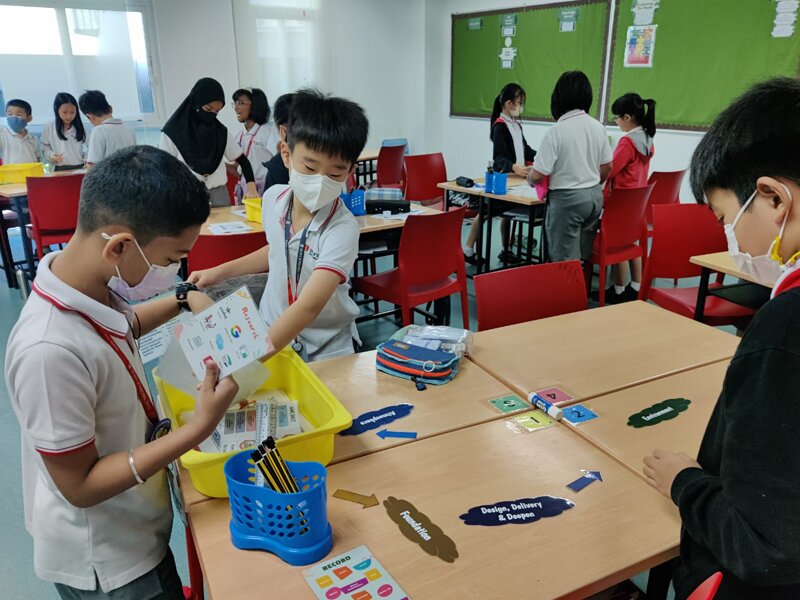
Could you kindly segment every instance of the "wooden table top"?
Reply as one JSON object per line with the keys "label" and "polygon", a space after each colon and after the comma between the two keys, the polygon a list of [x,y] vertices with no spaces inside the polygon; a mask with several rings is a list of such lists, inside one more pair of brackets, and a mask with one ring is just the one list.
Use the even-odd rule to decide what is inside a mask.
{"label": "wooden table top", "polygon": [[762,281],[750,274],[742,272],[736,264],[732,256],[727,251],[696,256],[690,257],[690,262],[697,265],[711,269],[712,271],[719,272],[739,278],[749,282],[764,286],[770,288],[774,288],[774,282],[766,282]]}
{"label": "wooden table top", "polygon": [[[405,225],[405,219],[388,219],[380,218],[374,215],[365,215],[356,217],[362,235],[365,234],[401,228]],[[430,215],[442,212],[430,207],[418,206],[414,205],[414,209],[422,209],[421,215]]]}
{"label": "wooden table top", "polygon": [[408,438],[380,438],[376,432],[386,429],[391,431],[416,432],[418,440],[503,417],[503,414],[489,404],[491,400],[514,394],[514,392],[469,360],[462,360],[458,374],[453,380],[442,386],[430,385],[420,393],[411,381],[388,375],[377,370],[375,364],[376,351],[362,353],[308,364],[311,368],[356,420],[359,415],[386,407],[410,403],[413,407],[409,415],[358,435],[336,436],[333,464],[414,441]]}
{"label": "wooden table top", "polygon": [[[542,204],[547,201],[528,197],[509,194],[501,195],[486,193],[483,188],[470,188],[459,186],[453,181],[448,181],[437,184],[437,188],[473,195],[482,196],[487,198],[501,200],[527,206]],[[509,174],[507,181],[507,188],[528,183],[526,179],[520,176]],[[478,178],[474,180],[478,183],[483,183],[484,178]]]}
{"label": "wooden table top", "polygon": [[[717,401],[728,365],[727,360],[680,373],[589,400],[582,404],[597,414],[598,418],[576,425],[575,430],[605,452],[613,456],[642,478],[642,459],[658,448],[685,453],[690,456],[696,458],[706,427]],[[630,416],[670,398],[684,398],[691,401],[687,409],[676,417],[647,427],[637,428],[627,425]]]}
{"label": "wooden table top", "polygon": [[[334,465],[327,470],[328,519],[333,528],[334,545],[329,558],[364,543],[411,598],[583,598],[677,555],[680,521],[676,508],[627,469],[561,425],[524,435],[512,432],[498,420]],[[302,567],[290,567],[268,552],[235,550],[229,538],[230,508],[224,499],[193,504],[189,510],[191,527],[211,597],[217,600],[251,599],[267,589],[276,597],[307,599],[315,598],[302,576]],[[455,542],[459,557],[452,564],[427,554],[417,545],[404,537],[381,504],[371,508],[330,497],[338,489],[376,495],[382,503],[390,496],[409,501]],[[490,527],[466,526],[458,517],[472,507],[546,495],[566,497],[576,505],[560,515],[530,523]],[[595,482],[576,495],[564,486],[581,476],[581,469],[600,470],[604,482]]]}
{"label": "wooden table top", "polygon": [[233,222],[242,222],[252,228],[252,231],[263,232],[263,228],[262,223],[258,222],[250,221],[232,211],[245,211],[244,206],[231,206],[229,207],[222,207],[212,208],[209,217],[201,229],[201,235],[215,235],[208,230],[208,225]]}
{"label": "wooden table top", "polygon": [[357,159],[357,162],[362,162],[374,160],[377,160],[380,148],[365,148],[361,153]]}
{"label": "wooden table top", "polygon": [[594,397],[692,368],[732,358],[739,341],[735,336],[644,302],[636,301],[584,311],[477,333],[470,359],[519,393],[525,394],[554,386],[559,387],[578,400]]}

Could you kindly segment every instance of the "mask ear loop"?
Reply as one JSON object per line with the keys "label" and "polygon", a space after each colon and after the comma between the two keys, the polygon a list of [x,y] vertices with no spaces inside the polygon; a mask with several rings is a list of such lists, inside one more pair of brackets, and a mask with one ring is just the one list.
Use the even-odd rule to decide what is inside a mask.
{"label": "mask ear loop", "polygon": [[[772,244],[770,254],[770,258],[785,267],[793,265],[800,256],[800,251],[797,252],[790,257],[785,263],[780,255],[780,244],[789,215],[788,211],[785,216],[778,234]],[[785,190],[790,199],[792,198],[791,192],[785,184],[781,184]]]}

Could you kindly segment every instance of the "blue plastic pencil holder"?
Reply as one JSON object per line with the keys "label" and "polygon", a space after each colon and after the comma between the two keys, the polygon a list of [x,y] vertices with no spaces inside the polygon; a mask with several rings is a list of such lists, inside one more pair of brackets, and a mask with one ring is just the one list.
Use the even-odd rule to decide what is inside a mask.
{"label": "blue plastic pencil holder", "polygon": [[355,190],[349,193],[342,193],[340,196],[346,207],[352,212],[354,216],[362,216],[366,214],[365,199],[365,190]]}
{"label": "blue plastic pencil holder", "polygon": [[494,179],[497,173],[487,171],[485,174],[484,184],[484,188],[487,193],[493,193],[494,187]]}
{"label": "blue plastic pencil holder", "polygon": [[232,543],[239,549],[257,549],[269,551],[293,566],[307,565],[319,561],[329,553],[333,545],[332,530],[327,518],[326,468],[317,462],[285,462],[301,492],[289,494],[275,492],[268,487],[256,486],[253,482],[256,468],[248,450],[232,456],[225,464],[224,471],[226,477],[232,516],[230,527]]}
{"label": "blue plastic pencil holder", "polygon": [[508,173],[503,173],[497,172],[493,174],[493,187],[491,193],[498,195],[503,195],[507,193],[507,181]]}

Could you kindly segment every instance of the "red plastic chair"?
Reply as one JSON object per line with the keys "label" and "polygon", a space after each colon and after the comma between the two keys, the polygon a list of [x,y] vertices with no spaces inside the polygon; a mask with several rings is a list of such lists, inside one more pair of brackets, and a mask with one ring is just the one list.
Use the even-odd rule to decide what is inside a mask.
{"label": "red plastic chair", "polygon": [[236,204],[236,189],[237,185],[240,180],[240,177],[229,172],[228,171],[227,176],[226,188],[229,194],[230,201],[230,205],[233,206]]}
{"label": "red plastic chair", "polygon": [[265,233],[255,231],[241,234],[223,235],[200,235],[189,253],[187,260],[189,273],[199,270],[211,268],[246,255],[267,245]]}
{"label": "red plastic chair", "polygon": [[465,266],[461,248],[461,224],[464,217],[464,208],[445,213],[430,215],[409,215],[402,232],[398,252],[398,266],[388,271],[353,279],[353,291],[400,306],[404,326],[412,324],[414,307],[458,293],[461,297],[464,328],[469,328],[469,320]]}
{"label": "red plastic chair", "polygon": [[84,174],[71,175],[44,177],[30,177],[26,178],[28,200],[31,224],[28,234],[35,242],[38,259],[43,259],[44,249],[53,244],[63,244],[69,242],[77,227],[80,192]]}
{"label": "red plastic chair", "polygon": [[[649,300],[666,309],[689,318],[694,317],[699,287],[673,288],[661,288],[651,287],[655,278],[677,279],[700,276],[702,268],[689,262],[692,256],[724,251],[727,246],[723,229],[707,206],[693,204],[653,205],[653,239],[650,254],[645,266],[639,297],[640,300]],[[753,310],[709,294],[706,300],[704,311],[704,322],[712,326],[733,325],[743,330],[753,315]]]}
{"label": "red plastic chair", "polygon": [[719,587],[720,587],[723,577],[722,573],[718,571],[713,574],[702,583],[688,596],[687,600],[713,600]]}
{"label": "red plastic chair", "polygon": [[444,210],[444,190],[438,189],[437,184],[447,181],[447,174],[444,159],[441,153],[405,156],[404,160],[406,177],[405,188],[405,200],[419,202],[424,205],[433,207],[439,210]]}
{"label": "red plastic chair", "polygon": [[477,276],[473,279],[477,304],[478,331],[580,311],[587,308],[587,295],[581,262],[576,260],[562,262],[539,264],[498,271]]}
{"label": "red plastic chair", "polygon": [[396,146],[382,146],[379,151],[377,162],[377,177],[376,181],[377,187],[384,188],[402,188],[404,184],[404,163],[405,145],[400,145]]}
{"label": "red plastic chair", "polygon": [[352,192],[357,186],[357,182],[355,173],[351,173],[346,177],[345,187],[345,191],[348,193]]}
{"label": "red plastic chair", "polygon": [[680,191],[683,179],[687,171],[682,169],[682,171],[660,172],[652,172],[648,180],[648,184],[656,184],[650,197],[645,215],[646,219],[642,232],[641,245],[646,249],[648,238],[652,236],[652,206],[666,204],[678,204],[680,201]]}
{"label": "red plastic chair", "polygon": [[639,188],[615,188],[604,203],[599,232],[595,237],[593,251],[586,268],[591,269],[593,264],[599,265],[599,305],[604,306],[606,275],[606,268],[611,265],[644,256],[646,246],[638,244],[647,206],[654,184]]}

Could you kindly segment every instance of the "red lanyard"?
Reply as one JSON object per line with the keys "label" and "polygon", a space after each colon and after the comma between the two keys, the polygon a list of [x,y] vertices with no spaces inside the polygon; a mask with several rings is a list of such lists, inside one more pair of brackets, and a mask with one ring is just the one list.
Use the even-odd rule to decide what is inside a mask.
{"label": "red lanyard", "polygon": [[[256,135],[261,126],[259,124],[251,135],[250,140],[245,151],[245,156],[249,159],[250,155],[250,151]],[[240,148],[241,146],[242,142],[245,131],[240,132],[239,142]]]}
{"label": "red lanyard", "polygon": [[114,351],[123,363],[132,379],[136,388],[137,396],[142,407],[148,419],[152,425],[158,424],[159,418],[156,408],[134,368],[122,350],[107,331],[97,324],[87,315],[79,311],[60,304],[52,298],[44,294],[37,286],[35,282],[32,287],[34,292],[60,310],[73,313],[79,316],[88,322],[95,330],[98,334]]}

